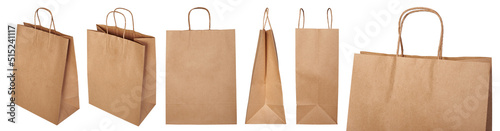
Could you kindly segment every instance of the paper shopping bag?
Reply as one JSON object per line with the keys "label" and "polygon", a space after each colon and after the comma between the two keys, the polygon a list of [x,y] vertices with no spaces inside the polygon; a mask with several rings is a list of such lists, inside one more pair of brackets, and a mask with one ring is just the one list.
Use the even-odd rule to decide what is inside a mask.
{"label": "paper shopping bag", "polygon": [[[145,119],[148,114],[156,104],[156,68],[155,45],[155,38],[151,36],[145,35],[135,31],[135,28],[128,30],[116,27],[116,21],[114,26],[108,26],[106,21],[106,25],[97,25],[97,30],[88,30],[87,35],[88,75],[89,103],[99,108],[138,126]],[[116,10],[121,9],[130,12],[132,19],[132,27],[133,25],[133,16],[131,12],[124,8],[117,8],[113,11],[109,12],[107,18],[110,13],[117,13],[125,16]]]}
{"label": "paper shopping bag", "polygon": [[[247,110],[246,120],[246,124],[286,124],[283,102],[281,83],[279,71],[278,61],[276,47],[273,32],[268,15],[269,10],[267,7],[264,14],[264,24],[263,28],[260,32],[257,48],[250,90],[249,99]],[[265,30],[265,24],[269,22],[270,30]]]}
{"label": "paper shopping bag", "polygon": [[[15,65],[17,77],[16,82],[16,92],[15,94],[16,104],[33,113],[57,125],[79,109],[78,80],[73,37],[56,31],[53,17],[51,11],[42,7],[35,10],[35,19],[34,24],[25,23],[17,26],[17,48],[15,56],[16,60]],[[36,17],[40,21],[38,14],[39,9],[48,11],[51,16],[50,28],[46,28],[36,24]]]}
{"label": "paper shopping bag", "polygon": [[[482,131],[491,129],[491,114],[492,108],[491,104],[492,78],[492,62],[490,57],[443,57],[442,53],[443,43],[443,23],[438,13],[434,10],[422,7],[408,9],[402,13],[399,23],[399,31],[398,50],[396,54],[386,54],[367,52],[362,52],[354,56],[353,68],[347,130],[431,130],[435,131],[442,130],[477,130]],[[401,34],[403,22],[408,15],[417,12],[429,12],[437,15],[441,23],[441,34],[437,56],[420,56],[404,55]],[[401,48],[401,54],[398,53]]]}
{"label": "paper shopping bag", "polygon": [[171,30],[166,30],[166,120],[166,124],[236,124],[236,74],[235,51],[235,29],[225,30],[212,30],[209,26],[209,30],[191,30],[190,23],[190,12],[196,9],[202,9],[207,11],[210,19],[210,13],[207,8],[197,7],[190,10],[188,14],[188,18],[189,30],[177,31]]}
{"label": "paper shopping bag", "polygon": [[300,29],[300,16],[305,11],[301,8],[299,11],[299,26],[296,30],[296,91],[297,113],[297,124],[337,124],[337,112],[338,90],[338,69],[339,47],[339,29],[332,29],[332,24],[328,18],[328,13],[332,13],[330,8],[327,9],[327,15],[328,29],[304,29],[305,19],[305,13],[303,19],[303,25]]}

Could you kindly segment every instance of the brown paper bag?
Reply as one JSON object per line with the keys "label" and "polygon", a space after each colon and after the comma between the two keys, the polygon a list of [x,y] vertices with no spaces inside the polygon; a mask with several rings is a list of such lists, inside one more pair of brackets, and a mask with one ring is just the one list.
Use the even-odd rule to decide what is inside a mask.
{"label": "brown paper bag", "polygon": [[[491,76],[492,68],[491,57],[442,57],[443,35],[442,31],[437,56],[416,56],[404,55],[401,37],[402,26],[405,18],[410,14],[417,12],[430,12],[435,14],[440,18],[442,29],[443,25],[441,18],[437,12],[431,9],[422,7],[407,9],[400,17],[399,32],[398,50],[396,54],[385,54],[366,52],[355,54],[354,60],[347,130],[431,130],[435,131],[448,130],[481,130],[491,130],[491,91],[492,87]],[[398,53],[401,46],[401,54]]]}
{"label": "brown paper bag", "polygon": [[176,31],[168,30],[166,32],[167,41],[166,42],[166,124],[236,124],[236,74],[235,51],[235,29],[225,30],[212,30],[209,26],[209,30],[191,30],[189,18],[191,11],[195,9],[203,9],[207,11],[210,19],[210,12],[205,8],[201,7],[197,7],[190,10],[188,14],[188,18],[189,30]]}
{"label": "brown paper bag", "polygon": [[[284,111],[283,100],[279,70],[277,54],[272,28],[270,22],[268,15],[269,10],[267,7],[264,13],[264,25],[262,30],[260,30],[259,38],[257,48],[252,78],[248,105],[247,110],[246,120],[246,124],[286,124],[285,114]],[[266,23],[269,23],[270,30],[265,30]]]}
{"label": "brown paper bag", "polygon": [[297,124],[337,124],[337,110],[338,88],[338,83],[339,33],[339,29],[332,29],[332,23],[328,22],[328,12],[332,13],[330,8],[327,9],[327,15],[328,29],[304,29],[305,19],[305,13],[303,19],[304,25],[300,29],[300,16],[305,11],[301,8],[299,11],[299,26],[296,30],[296,70],[297,120]]}
{"label": "brown paper bag", "polygon": [[[155,37],[142,34],[134,30],[128,30],[116,27],[116,21],[114,26],[108,26],[106,21],[106,25],[97,25],[97,30],[87,30],[87,36],[88,73],[89,103],[99,108],[138,126],[145,118],[155,105],[156,101],[156,68],[155,45]],[[132,17],[132,27],[133,25],[133,18],[132,14],[129,10],[122,8],[118,8],[113,11],[109,12],[107,18],[110,13],[116,13],[123,14],[115,10],[122,9],[128,11]]]}
{"label": "brown paper bag", "polygon": [[[37,115],[57,125],[73,113],[79,109],[78,83],[76,63],[73,37],[61,33],[56,31],[52,14],[47,8],[38,8],[35,12],[35,24],[26,23],[17,26],[17,48],[15,56],[17,61],[15,63],[17,77],[16,82],[16,95],[15,93],[16,104]],[[45,28],[36,24],[37,15],[39,23],[41,23],[37,12],[41,9],[48,11],[51,16],[51,21],[50,28]]]}

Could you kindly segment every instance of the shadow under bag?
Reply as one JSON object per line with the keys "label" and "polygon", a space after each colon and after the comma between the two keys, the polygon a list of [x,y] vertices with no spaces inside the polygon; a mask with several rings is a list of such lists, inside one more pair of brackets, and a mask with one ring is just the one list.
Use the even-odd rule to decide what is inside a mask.
{"label": "shadow under bag", "polygon": [[[35,13],[35,24],[26,23],[17,26],[17,38],[15,58],[16,58],[15,66],[16,72],[16,95],[15,93],[16,104],[37,115],[57,125],[79,109],[78,81],[73,37],[56,31],[53,17],[51,12],[45,8],[38,8]],[[50,28],[45,28],[36,24],[36,17],[40,21],[38,14],[39,9],[47,10],[51,16]]]}
{"label": "shadow under bag", "polygon": [[[97,25],[97,30],[87,30],[88,79],[89,97],[89,103],[101,109],[136,125],[140,125],[141,123],[156,104],[156,68],[155,45],[155,38],[151,36],[145,35],[135,31],[134,26],[132,31],[116,27],[116,21],[114,26],[108,26],[106,21],[106,25]],[[133,15],[129,10],[122,8],[117,8],[113,11],[109,12],[107,18],[112,12],[115,17],[115,13],[122,14],[125,20],[124,15],[116,10],[121,9],[130,12],[132,19],[132,27],[133,25]]]}
{"label": "shadow under bag", "polygon": [[[441,18],[435,10],[422,7],[415,7],[402,12],[399,23],[399,33],[398,48],[396,54],[386,54],[367,52],[362,52],[354,56],[353,68],[347,130],[434,130],[464,130],[468,131],[477,130],[482,131],[491,130],[492,96],[492,59],[488,57],[443,57],[442,53],[443,45],[443,23]],[[417,12],[428,12],[436,14],[441,22],[441,34],[437,56],[415,56],[403,54],[403,46],[401,37],[403,22],[408,15]]]}

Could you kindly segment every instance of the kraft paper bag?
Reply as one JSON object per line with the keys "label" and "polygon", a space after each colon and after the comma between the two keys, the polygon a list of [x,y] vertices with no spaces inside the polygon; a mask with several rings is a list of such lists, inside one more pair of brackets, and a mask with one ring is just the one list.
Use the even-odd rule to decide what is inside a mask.
{"label": "kraft paper bag", "polygon": [[[88,75],[89,103],[97,107],[129,122],[138,126],[145,119],[148,114],[156,104],[156,67],[155,44],[155,38],[151,36],[145,35],[135,31],[135,28],[128,30],[116,27],[116,19],[115,26],[108,26],[106,21],[106,25],[97,25],[97,30],[88,30],[87,35]],[[125,15],[115,10],[121,9],[130,12],[132,19],[132,27],[133,25],[133,16],[131,12],[124,8],[117,8],[113,11],[109,12],[107,18],[112,12],[114,17],[116,13],[123,15],[125,19]],[[125,20],[125,26],[128,25]]]}
{"label": "kraft paper bag", "polygon": [[[442,57],[443,39],[443,23],[438,13],[434,10],[422,7],[415,7],[404,11],[399,21],[399,31],[398,50],[396,54],[386,54],[367,52],[363,52],[354,55],[354,60],[347,130],[430,130],[434,131],[455,130],[476,130],[480,131],[491,130],[491,114],[492,108],[491,104],[492,78],[492,62],[490,57]],[[437,56],[420,56],[404,55],[401,34],[403,22],[408,15],[417,12],[430,12],[438,16],[442,27],[441,37]],[[401,54],[398,53],[401,47]]]}
{"label": "kraft paper bag", "polygon": [[190,10],[188,14],[188,18],[189,30],[182,30],[178,31],[170,30],[166,30],[166,113],[166,124],[236,124],[236,79],[235,46],[235,29],[223,30],[212,30],[209,23],[209,30],[191,30],[190,23],[190,12],[196,9],[202,9],[207,11],[210,19],[210,13],[207,8],[197,7]]}
{"label": "kraft paper bag", "polygon": [[[278,61],[276,47],[273,33],[268,14],[269,10],[267,7],[264,13],[264,25],[262,30],[260,30],[259,38],[257,48],[252,78],[246,117],[246,124],[286,124],[283,102],[281,83],[279,71]],[[269,23],[270,30],[265,30],[266,23]]]}
{"label": "kraft paper bag", "polygon": [[299,26],[296,30],[296,91],[297,113],[297,124],[337,124],[338,83],[338,70],[339,48],[339,29],[332,29],[332,25],[329,21],[333,20],[331,16],[328,20],[328,13],[332,13],[330,8],[327,9],[327,15],[328,29],[304,29],[305,19],[305,12],[303,19],[303,25],[300,29],[300,16],[305,11],[301,8],[299,11]]}
{"label": "kraft paper bag", "polygon": [[[16,95],[15,93],[16,104],[33,113],[57,125],[79,109],[78,80],[73,37],[56,31],[53,17],[51,11],[42,7],[35,10],[35,19],[34,24],[25,23],[17,26],[17,44],[15,68],[17,69],[16,74]],[[45,28],[40,25],[37,25],[36,20],[37,16],[40,24],[38,13],[40,9],[48,11],[51,16],[50,28]]]}
{"label": "kraft paper bag", "polygon": [[[80,108],[78,94],[78,78],[76,68],[76,63],[73,37],[56,31],[54,21],[51,11],[46,8],[41,7],[36,10],[34,24],[24,23],[24,25],[19,24],[17,27],[17,40],[16,61],[14,66],[17,70],[14,72],[16,75],[16,92],[15,94],[16,104],[33,113],[57,125]],[[36,24],[36,17],[41,25],[38,13],[40,9],[48,11],[51,16],[50,28],[46,28]]]}

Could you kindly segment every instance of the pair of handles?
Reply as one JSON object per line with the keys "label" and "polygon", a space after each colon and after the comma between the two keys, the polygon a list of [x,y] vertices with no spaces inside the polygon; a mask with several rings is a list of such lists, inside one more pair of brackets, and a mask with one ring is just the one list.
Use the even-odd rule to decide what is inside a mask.
{"label": "pair of handles", "polygon": [[[415,7],[406,10],[402,13],[399,19],[398,28],[398,35],[399,33],[398,41],[398,45],[396,54],[397,56],[401,56],[404,57],[403,50],[404,52],[403,48],[402,37],[401,38],[402,33],[404,20],[405,20],[407,16],[413,13],[420,12],[429,12],[434,14],[437,15],[440,21],[441,27],[441,31],[439,44],[438,51],[438,56],[437,54],[438,59],[443,59],[442,54],[443,39],[444,29],[443,22],[441,16],[434,10],[429,8],[423,7]],[[399,50],[401,49],[401,55],[399,54]]]}
{"label": "pair of handles", "polygon": [[269,19],[269,8],[266,8],[264,13],[263,22],[263,30],[265,30],[266,23],[269,23],[269,26],[272,31],[272,27]]}
{"label": "pair of handles", "polygon": [[[438,59],[443,59],[442,54],[443,39],[444,29],[443,22],[441,16],[434,10],[429,8],[423,7],[416,7],[405,10],[402,14],[401,14],[398,25],[398,32],[399,36],[398,39],[398,43],[396,55],[400,56],[404,57],[403,49],[402,36],[401,38],[404,20],[408,17],[407,16],[413,13],[420,12],[429,12],[434,14],[437,15],[440,21],[441,27],[441,32],[438,50],[438,56],[437,54]],[[331,8],[327,8],[327,18],[328,28],[331,29],[332,27],[332,21],[333,19],[332,12]],[[300,19],[302,15],[302,22],[303,20],[302,28],[304,28],[305,19],[305,15],[304,10],[300,7],[299,14],[298,28],[300,28]],[[330,19],[328,19],[328,13],[330,13]],[[399,54],[400,48],[401,50],[401,55]],[[266,12],[267,14],[267,10],[266,8]]]}
{"label": "pair of handles", "polygon": [[[125,21],[124,28],[126,28],[126,19],[124,14],[118,11],[116,11],[120,9],[128,11],[131,14],[132,22],[133,31],[135,31],[135,28],[133,15],[131,11],[125,8],[117,8],[113,11],[111,11],[107,14],[106,19],[106,28],[108,24],[107,20],[109,16],[109,14],[113,13],[114,20],[115,24],[115,27],[117,27],[115,13],[117,13],[121,14],[124,18]],[[209,30],[211,30],[211,18],[209,10],[203,7],[196,7],[192,9],[191,9],[188,14],[188,22],[189,30],[191,30],[190,19],[190,14],[193,10],[198,9],[202,9],[206,11],[207,11],[209,18]],[[123,38],[125,35],[125,31],[124,29]],[[135,38],[135,34],[134,32],[134,36]]]}
{"label": "pair of handles", "polygon": [[[54,31],[56,30],[54,21],[52,13],[49,9],[43,7],[39,7],[35,12],[34,17],[34,25],[37,25],[37,19],[38,21],[39,26],[41,26],[41,22],[40,20],[39,13],[38,13],[41,8],[41,10],[45,10],[50,13],[51,19],[51,21],[49,27],[49,33],[50,33],[53,26]],[[126,22],[125,15],[122,13],[117,11],[117,10],[122,9],[128,11],[131,15],[132,19],[133,29],[135,32],[134,21],[133,16],[130,10],[123,8],[116,8],[115,10],[108,13],[106,17],[106,29],[107,27],[107,19],[110,13],[113,13],[113,15],[115,23],[115,27],[117,26],[116,22],[115,13],[119,13],[119,14],[123,15],[123,16],[125,20],[125,28],[126,26]],[[125,32],[124,30],[123,37],[125,37]],[[107,28],[107,33],[109,33],[109,31]],[[38,26],[35,26],[35,30],[36,28]]]}
{"label": "pair of handles", "polygon": [[[125,8],[117,7],[119,8],[115,8],[112,12],[111,10],[106,16],[106,33],[109,34],[108,23],[108,18],[111,13],[113,13],[113,16],[116,29],[118,29],[117,25],[116,18],[115,14],[117,13],[122,15],[124,18],[124,25],[123,38],[125,38],[126,28],[126,18],[124,14],[116,10],[124,10],[129,12],[131,16],[132,24],[132,26],[133,32],[135,32],[135,28],[134,20],[133,15],[131,11]],[[135,34],[136,33],[133,33],[133,38],[135,38]]]}
{"label": "pair of handles", "polygon": [[[333,19],[333,14],[331,8],[328,8],[327,11],[327,21],[328,29],[332,29]],[[304,28],[305,22],[305,13],[303,9],[304,8],[300,8],[299,13],[298,28],[300,28],[300,24],[301,23],[300,21],[302,15],[302,28]],[[329,13],[330,15],[330,16],[328,15]]]}

